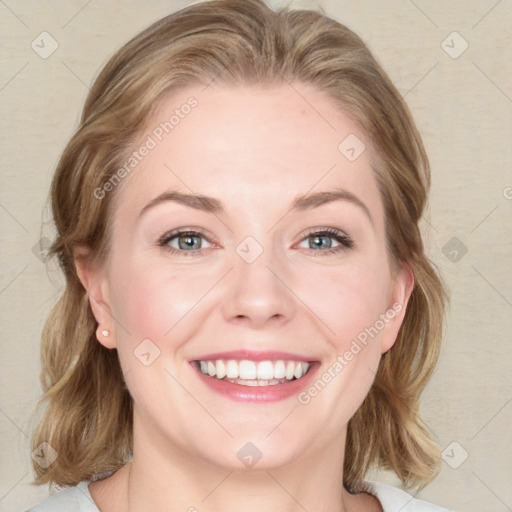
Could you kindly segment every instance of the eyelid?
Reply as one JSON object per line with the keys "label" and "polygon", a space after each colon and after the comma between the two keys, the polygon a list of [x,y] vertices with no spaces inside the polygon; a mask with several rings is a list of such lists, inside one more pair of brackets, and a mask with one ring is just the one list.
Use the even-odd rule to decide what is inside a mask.
{"label": "eyelid", "polygon": [[342,230],[337,228],[327,226],[313,227],[308,229],[301,237],[301,241],[310,236],[316,234],[322,234],[337,235],[345,237],[348,239],[350,238],[348,234]]}
{"label": "eyelid", "polygon": [[158,243],[162,243],[166,240],[184,234],[188,234],[188,233],[200,235],[208,241],[208,242],[213,243],[209,234],[201,228],[195,227],[181,227],[166,232],[158,238]]}

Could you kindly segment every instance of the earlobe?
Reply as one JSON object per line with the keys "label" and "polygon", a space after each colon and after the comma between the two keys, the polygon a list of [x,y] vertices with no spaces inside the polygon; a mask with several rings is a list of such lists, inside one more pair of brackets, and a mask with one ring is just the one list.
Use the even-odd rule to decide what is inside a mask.
{"label": "earlobe", "polygon": [[381,346],[381,353],[383,354],[391,349],[397,338],[401,326],[405,317],[407,306],[415,284],[414,273],[409,263],[405,262],[401,262],[400,267],[396,273],[393,283],[391,298],[386,313],[385,313],[387,321],[382,337]]}
{"label": "earlobe", "polygon": [[89,250],[85,248],[78,248],[74,254],[74,259],[77,276],[84,287],[88,296],[89,303],[94,316],[98,324],[96,331],[96,336],[99,342],[107,348],[111,349],[116,347],[113,332],[114,324],[112,319],[108,289],[108,283],[103,269],[93,265]]}
{"label": "earlobe", "polygon": [[102,324],[99,324],[96,331],[96,338],[101,344],[107,348],[112,349],[116,348],[115,339],[111,336],[111,332],[107,329],[102,328]]}

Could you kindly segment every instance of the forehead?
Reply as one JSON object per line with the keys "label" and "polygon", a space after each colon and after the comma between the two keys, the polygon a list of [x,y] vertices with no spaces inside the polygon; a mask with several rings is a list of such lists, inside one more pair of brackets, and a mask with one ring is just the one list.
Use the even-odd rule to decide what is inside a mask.
{"label": "forehead", "polygon": [[326,94],[303,84],[284,84],[271,87],[245,86],[192,86],[176,91],[164,98],[133,148],[139,153],[138,160],[117,192],[119,209],[125,205],[143,207],[146,202],[168,189],[217,197],[227,205],[243,207],[253,213],[266,211],[272,206],[291,201],[296,195],[339,187],[345,188],[368,203],[378,219],[382,214],[378,191],[371,164],[370,143],[354,122],[338,108]]}

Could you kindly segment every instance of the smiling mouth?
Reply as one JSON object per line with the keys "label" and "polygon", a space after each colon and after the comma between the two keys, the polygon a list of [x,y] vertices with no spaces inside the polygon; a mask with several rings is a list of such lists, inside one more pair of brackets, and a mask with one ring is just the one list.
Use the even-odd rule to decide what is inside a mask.
{"label": "smiling mouth", "polygon": [[311,363],[304,361],[278,360],[254,361],[249,360],[219,359],[213,360],[202,360],[192,361],[192,366],[198,371],[204,375],[215,379],[246,386],[255,386],[262,387],[288,383],[300,379],[305,376],[311,367]]}

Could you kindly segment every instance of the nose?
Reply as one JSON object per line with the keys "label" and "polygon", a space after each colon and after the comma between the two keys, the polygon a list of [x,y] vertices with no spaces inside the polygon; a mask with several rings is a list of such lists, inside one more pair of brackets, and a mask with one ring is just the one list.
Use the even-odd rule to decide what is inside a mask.
{"label": "nose", "polygon": [[227,277],[225,292],[222,301],[222,312],[225,320],[233,324],[243,325],[255,329],[271,325],[275,326],[285,324],[293,318],[296,310],[295,296],[286,282],[287,274],[283,265],[278,265],[277,260],[270,257],[270,251],[265,251],[254,261],[249,263],[237,255],[235,255],[233,268]]}

